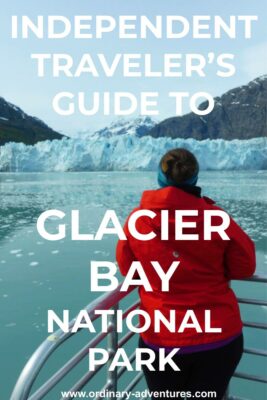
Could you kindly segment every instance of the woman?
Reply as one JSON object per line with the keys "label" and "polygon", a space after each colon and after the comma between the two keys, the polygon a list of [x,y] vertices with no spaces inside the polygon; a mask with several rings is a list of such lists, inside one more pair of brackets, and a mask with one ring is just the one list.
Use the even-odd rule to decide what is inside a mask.
{"label": "woman", "polygon": [[[194,329],[187,329],[182,333],[170,333],[164,325],[158,334],[151,329],[141,334],[139,347],[152,349],[156,352],[155,371],[151,371],[144,366],[144,372],[148,386],[151,391],[166,391],[166,396],[185,399],[185,391],[188,398],[197,396],[197,392],[216,391],[216,399],[222,399],[231,378],[241,358],[243,350],[242,324],[237,300],[229,285],[230,279],[240,279],[252,276],[255,270],[255,252],[253,242],[231,217],[226,233],[231,240],[223,240],[218,233],[214,233],[209,240],[203,240],[204,210],[221,210],[214,201],[201,195],[201,188],[196,185],[198,179],[199,165],[194,155],[186,149],[179,148],[167,152],[161,159],[158,172],[158,182],[161,189],[144,191],[139,208],[153,210],[156,214],[155,218],[142,217],[138,219],[136,227],[140,233],[156,232],[157,236],[151,241],[138,241],[130,235],[126,223],[124,228],[128,241],[119,241],[117,248],[117,260],[122,274],[125,275],[134,259],[140,261],[153,288],[153,292],[146,292],[143,287],[139,291],[142,309],[149,313],[152,319],[154,310],[159,309],[168,318],[170,310],[175,310],[177,322],[181,320],[187,310],[193,310],[201,326],[205,325],[204,316],[205,310],[210,310],[211,326],[221,327],[221,332],[198,332]],[[183,217],[184,222],[195,221],[195,227],[184,228],[183,234],[199,234],[199,240],[175,240],[175,210],[197,210],[197,216]],[[161,291],[161,281],[151,265],[151,260],[159,262],[163,269],[168,269],[173,261],[180,261],[179,265],[171,279],[168,293]],[[180,369],[178,373],[168,366],[164,371],[159,371],[158,354],[160,347],[170,351],[174,348],[181,348],[173,358]],[[160,240],[160,210],[169,210],[169,240]],[[213,225],[221,225],[221,217],[214,217]]]}

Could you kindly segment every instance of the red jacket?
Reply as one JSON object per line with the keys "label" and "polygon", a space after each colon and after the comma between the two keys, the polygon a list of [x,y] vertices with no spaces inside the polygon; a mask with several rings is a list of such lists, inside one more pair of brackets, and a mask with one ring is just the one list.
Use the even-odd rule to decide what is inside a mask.
{"label": "red jacket", "polygon": [[[216,233],[212,234],[212,240],[207,241],[203,239],[204,210],[210,210],[219,209],[211,199],[194,195],[174,187],[168,187],[163,189],[144,191],[139,208],[153,210],[157,215],[154,219],[143,217],[139,218],[136,225],[137,229],[140,233],[149,233],[152,229],[157,235],[154,239],[147,241],[140,241],[131,236],[126,223],[124,228],[127,238],[126,242],[121,239],[118,243],[116,256],[122,275],[126,275],[132,262],[136,260],[140,261],[152,287],[153,292],[146,292],[143,287],[139,289],[141,308],[149,313],[152,321],[154,310],[158,308],[167,318],[171,309],[176,310],[176,318],[179,326],[187,310],[193,310],[203,331],[199,333],[194,329],[187,329],[182,333],[170,333],[163,325],[160,333],[154,333],[153,322],[150,329],[141,334],[144,340],[149,343],[161,346],[186,346],[209,343],[229,338],[242,330],[242,324],[238,305],[235,295],[229,285],[230,279],[239,279],[252,276],[255,270],[255,255],[254,244],[247,234],[232,219],[226,231],[231,240],[224,240]],[[199,241],[177,241],[174,237],[174,210],[185,210],[198,210],[198,217],[183,217],[183,221],[197,221],[197,228],[184,228],[184,233],[199,233]],[[181,261],[170,280],[169,292],[161,292],[161,281],[149,261],[158,261],[163,269],[168,269],[173,261]],[[170,238],[167,242],[160,239],[160,213],[161,209],[168,209],[170,214],[169,224]],[[204,310],[211,310],[211,326],[223,328],[221,333],[204,333]],[[214,225],[222,223],[220,218],[216,224],[216,216]]]}

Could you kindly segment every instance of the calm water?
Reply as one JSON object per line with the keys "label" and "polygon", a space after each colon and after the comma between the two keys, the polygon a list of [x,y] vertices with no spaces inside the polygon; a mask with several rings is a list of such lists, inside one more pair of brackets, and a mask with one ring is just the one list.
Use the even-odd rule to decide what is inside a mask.
{"label": "calm water", "polygon": [[[145,189],[156,187],[154,173],[120,173],[116,172],[100,173],[64,173],[0,174],[0,299],[1,352],[0,365],[1,374],[0,399],[9,399],[11,390],[22,367],[35,349],[47,335],[47,309],[51,308],[58,312],[69,308],[73,316],[98,294],[90,293],[89,276],[89,260],[114,260],[114,252],[116,239],[112,237],[99,242],[72,242],[69,237],[70,210],[79,208],[81,217],[81,232],[90,233],[95,231],[106,209],[114,209],[122,221],[139,200],[141,192]],[[267,265],[265,220],[267,211],[266,172],[203,172],[199,182],[205,193],[232,214],[239,223],[254,239],[257,249],[257,273],[265,273]],[[67,238],[58,242],[47,242],[39,236],[36,230],[36,219],[43,211],[52,208],[66,212]],[[266,389],[263,384],[234,379],[230,390],[235,394],[255,400],[265,399]],[[263,357],[253,357],[245,354],[238,369],[244,372],[264,375],[267,368]],[[238,282],[233,285],[239,295],[255,298],[265,298],[266,292],[262,284]],[[46,376],[72,354],[83,339],[88,340],[88,334],[83,338],[79,338],[66,350],[59,352],[58,357],[53,357],[42,377]],[[245,329],[246,347],[266,348],[266,336],[264,331]],[[266,321],[266,310],[262,307],[244,306],[242,310],[243,318],[252,321]],[[59,390],[67,390],[79,372],[86,373],[86,362],[54,392],[46,397],[50,400],[58,398]],[[56,229],[55,222],[50,222],[49,230]],[[132,373],[127,373],[123,380],[131,379]]]}

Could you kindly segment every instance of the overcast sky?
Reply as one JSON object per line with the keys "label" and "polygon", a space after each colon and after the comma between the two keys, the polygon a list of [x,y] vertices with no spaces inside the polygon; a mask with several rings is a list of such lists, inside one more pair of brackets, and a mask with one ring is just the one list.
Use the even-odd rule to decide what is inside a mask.
{"label": "overcast sky", "polygon": [[[267,72],[266,63],[267,44],[266,33],[267,10],[265,0],[225,0],[221,2],[206,0],[199,1],[193,0],[136,0],[132,1],[120,0],[99,0],[94,2],[87,0],[77,0],[70,2],[63,0],[40,2],[29,0],[4,1],[1,6],[0,25],[0,42],[1,54],[0,73],[1,79],[0,96],[22,108],[26,113],[39,117],[56,130],[70,134],[86,129],[93,130],[104,127],[117,117],[111,116],[105,117],[100,113],[92,117],[84,117],[77,111],[74,116],[63,117],[56,114],[52,107],[52,100],[56,93],[63,91],[77,92],[83,91],[89,95],[94,91],[128,91],[137,95],[141,91],[158,91],[160,95],[159,107],[160,111],[159,120],[172,116],[174,108],[166,98],[169,91],[184,91],[192,93],[205,90],[214,96],[219,95],[232,88],[246,83],[250,80]],[[182,15],[190,19],[194,15],[219,15],[226,18],[230,15],[258,15],[259,19],[253,26],[253,37],[249,40],[238,38],[234,40],[229,38],[192,40],[190,36],[180,40],[155,39],[151,36],[145,40],[118,40],[116,33],[105,36],[102,40],[74,40],[71,36],[63,40],[40,40],[35,38],[11,40],[11,15],[27,15],[33,19],[38,15],[63,15],[71,19],[75,15],[111,15],[115,17],[122,15],[146,15],[152,18],[156,15]],[[217,77],[211,67],[207,78],[139,78],[123,79],[118,72],[113,78],[94,78],[87,76],[73,79],[65,77],[53,78],[49,77],[37,78],[36,65],[30,57],[30,53],[70,53],[78,64],[81,54],[90,52],[93,56],[98,53],[105,53],[109,60],[117,53],[152,53],[155,65],[159,65],[163,53],[201,53],[206,54],[210,52],[221,53],[235,53],[235,64],[237,71],[234,76],[226,79]]]}

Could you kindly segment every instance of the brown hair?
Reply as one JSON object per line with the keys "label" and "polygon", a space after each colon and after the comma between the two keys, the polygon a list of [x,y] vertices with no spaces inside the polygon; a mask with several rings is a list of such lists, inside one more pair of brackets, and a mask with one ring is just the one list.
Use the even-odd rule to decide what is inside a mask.
{"label": "brown hair", "polygon": [[191,152],[186,149],[182,148],[176,148],[167,152],[162,158],[160,162],[160,166],[164,174],[176,184],[180,184],[187,180],[191,178],[198,173],[199,169],[199,165],[197,160],[195,156]]}

